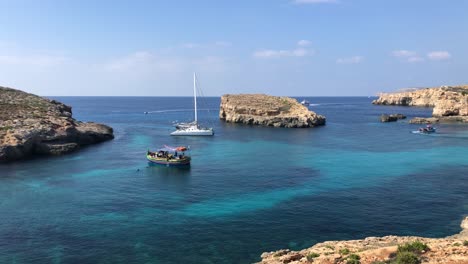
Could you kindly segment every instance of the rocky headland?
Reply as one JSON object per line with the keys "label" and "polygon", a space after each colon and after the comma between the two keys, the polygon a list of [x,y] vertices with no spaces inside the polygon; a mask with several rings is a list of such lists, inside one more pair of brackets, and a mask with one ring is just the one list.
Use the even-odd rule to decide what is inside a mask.
{"label": "rocky headland", "polygon": [[373,101],[372,104],[383,105],[419,106],[426,107],[433,107],[432,118],[417,118],[409,121],[413,123],[419,123],[468,122],[468,85],[461,85],[459,86],[445,86],[392,93],[382,93],[378,99]]}
{"label": "rocky headland", "polygon": [[338,241],[328,241],[317,244],[309,248],[299,251],[293,251],[286,249],[261,254],[262,259],[261,264],[272,264],[289,263],[293,264],[306,263],[329,264],[343,264],[348,263],[355,264],[359,263],[364,264],[382,264],[407,263],[411,264],[422,263],[434,264],[438,263],[453,264],[464,264],[468,263],[468,216],[461,223],[462,231],[458,234],[443,238],[429,238],[410,236],[399,236],[369,237],[360,240]]}
{"label": "rocky headland", "polygon": [[285,97],[279,97],[260,94],[228,94],[222,96],[219,115],[219,118],[227,122],[276,127],[297,128],[305,128],[325,125],[326,120],[324,116],[318,115],[299,103],[296,99]]}
{"label": "rocky headland", "polygon": [[0,162],[18,160],[38,155],[58,155],[70,152],[75,150],[82,146],[109,140],[114,138],[112,128],[108,126],[91,122],[81,122],[72,118],[72,112],[71,107],[56,101],[48,99],[21,91],[4,87],[0,87]]}

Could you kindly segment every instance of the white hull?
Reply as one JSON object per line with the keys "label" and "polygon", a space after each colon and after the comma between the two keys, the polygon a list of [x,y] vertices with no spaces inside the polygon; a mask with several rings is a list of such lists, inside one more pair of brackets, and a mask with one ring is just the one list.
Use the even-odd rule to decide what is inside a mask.
{"label": "white hull", "polygon": [[194,115],[195,119],[193,122],[187,123],[182,123],[176,124],[176,131],[170,133],[170,135],[175,136],[210,136],[214,135],[213,129],[211,128],[207,128],[199,127],[197,123],[198,118],[197,117],[197,107],[196,86],[196,79],[195,72],[193,77],[194,93]]}
{"label": "white hull", "polygon": [[206,129],[192,128],[189,128],[185,129],[179,129],[175,131],[170,134],[172,136],[212,136],[214,133],[212,129]]}

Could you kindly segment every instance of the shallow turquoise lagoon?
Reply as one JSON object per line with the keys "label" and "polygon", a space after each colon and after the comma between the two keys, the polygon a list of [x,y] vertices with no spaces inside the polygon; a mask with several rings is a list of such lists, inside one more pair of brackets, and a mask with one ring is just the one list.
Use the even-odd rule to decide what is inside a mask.
{"label": "shallow turquoise lagoon", "polygon": [[[410,117],[430,115],[432,109],[400,107],[372,106],[368,97],[336,97],[306,98],[314,104],[310,109],[327,116],[327,126],[313,129],[279,129],[226,124],[218,121],[219,98],[206,98],[199,115],[202,123],[214,127],[215,137],[169,137],[172,121],[190,121],[192,98],[160,97],[62,97],[55,98],[73,106],[74,117],[80,120],[106,123],[115,128],[115,140],[86,148],[67,156],[35,159],[29,161],[0,165],[0,263],[248,263],[258,261],[261,253],[282,248],[300,249],[325,240],[351,239],[392,234],[401,235],[444,236],[459,232],[459,222],[468,211],[468,129],[462,125],[440,125],[435,135],[416,135],[409,132],[419,127],[405,122],[380,123],[378,116],[383,113],[402,113]],[[145,160],[145,151],[165,145],[190,145],[193,162],[189,170],[149,166]]]}

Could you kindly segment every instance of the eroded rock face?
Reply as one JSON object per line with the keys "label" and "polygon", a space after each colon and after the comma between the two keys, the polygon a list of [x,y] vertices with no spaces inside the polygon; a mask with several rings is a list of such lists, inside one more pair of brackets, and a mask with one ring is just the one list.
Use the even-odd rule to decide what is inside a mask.
{"label": "eroded rock face", "polygon": [[402,114],[393,114],[387,115],[389,114],[382,114],[380,118],[381,122],[394,122],[400,119],[407,119],[405,118],[407,117]]}
{"label": "eroded rock face", "polygon": [[233,95],[222,95],[219,115],[220,119],[228,122],[277,127],[298,128],[304,128],[325,125],[326,120],[324,116],[318,115],[299,103],[294,98],[270,96],[262,94],[243,94]]}
{"label": "eroded rock face", "polygon": [[387,93],[381,94],[379,98],[373,101],[373,104],[386,105],[418,106],[433,107],[433,117],[464,116],[468,116],[468,85],[463,85],[459,86],[444,86],[436,88],[427,88],[418,90],[395,93]]}
{"label": "eroded rock face", "polygon": [[409,242],[419,241],[428,245],[429,250],[421,252],[422,263],[440,263],[453,264],[468,263],[468,246],[463,245],[468,238],[468,216],[461,223],[462,231],[458,234],[443,238],[429,238],[409,236],[399,236],[369,237],[359,240],[337,241],[328,241],[317,244],[309,248],[298,251],[293,251],[285,249],[261,254],[261,264],[300,263],[315,263],[324,264],[341,263],[343,264],[348,263],[349,255],[354,254],[359,256],[361,264],[382,263],[386,263],[395,256],[399,245]]}
{"label": "eroded rock face", "polygon": [[59,155],[73,151],[84,145],[93,144],[114,138],[112,128],[108,126],[91,122],[87,123],[79,122],[72,118],[72,114],[71,107],[56,101],[47,99],[10,88],[0,87],[0,162],[23,159],[35,155]]}

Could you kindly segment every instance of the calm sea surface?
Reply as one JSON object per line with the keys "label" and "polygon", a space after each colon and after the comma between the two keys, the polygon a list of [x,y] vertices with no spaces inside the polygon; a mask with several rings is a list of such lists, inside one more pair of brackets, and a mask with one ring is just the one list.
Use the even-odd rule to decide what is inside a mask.
{"label": "calm sea surface", "polygon": [[[328,97],[306,98],[314,104],[309,108],[327,117],[327,126],[311,129],[290,129],[255,127],[223,123],[218,120],[219,98],[205,98],[200,103],[200,122],[215,129],[214,137],[170,137],[173,121],[192,121],[192,97],[59,97],[53,98],[73,106],[74,117],[79,120],[100,122],[113,126],[116,139],[65,156],[37,159],[0,166],[0,263],[247,263],[258,261],[261,253],[283,248],[300,249],[325,240],[356,239],[368,236],[399,235],[446,236],[460,231],[459,222],[468,212],[468,127],[461,125],[439,125],[437,135],[410,134],[419,127],[405,122],[379,123],[380,113],[403,113],[409,117],[430,115],[431,109],[371,105],[371,99],[366,97]],[[192,167],[186,170],[149,166],[145,159],[145,151],[165,145],[189,145],[192,149]]]}

